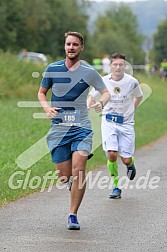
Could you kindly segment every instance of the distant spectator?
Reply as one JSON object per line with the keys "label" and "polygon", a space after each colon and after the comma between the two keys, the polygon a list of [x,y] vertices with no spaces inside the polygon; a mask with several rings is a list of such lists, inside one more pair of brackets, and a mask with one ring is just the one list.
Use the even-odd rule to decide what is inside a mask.
{"label": "distant spectator", "polygon": [[92,64],[93,62],[93,67],[98,71],[102,70],[101,69],[101,66],[102,62],[101,58],[94,58]]}
{"label": "distant spectator", "polygon": [[26,49],[24,49],[19,53],[18,57],[20,61],[21,60],[26,61],[27,59],[27,53],[28,53]]}
{"label": "distant spectator", "polygon": [[109,72],[110,60],[108,56],[106,55],[105,55],[102,60],[102,70],[103,74],[108,74]]}
{"label": "distant spectator", "polygon": [[167,58],[164,58],[162,62],[160,64],[160,75],[162,80],[166,80],[167,78]]}
{"label": "distant spectator", "polygon": [[149,61],[145,66],[145,71],[147,76],[150,76],[151,70],[151,63]]}
{"label": "distant spectator", "polygon": [[157,71],[157,67],[154,62],[151,67],[151,74],[153,74]]}

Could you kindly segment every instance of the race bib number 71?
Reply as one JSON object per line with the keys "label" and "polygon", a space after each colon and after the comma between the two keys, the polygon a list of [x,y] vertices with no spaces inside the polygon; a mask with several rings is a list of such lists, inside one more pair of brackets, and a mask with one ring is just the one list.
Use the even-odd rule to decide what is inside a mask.
{"label": "race bib number 71", "polygon": [[114,113],[110,113],[112,114],[106,114],[106,120],[109,122],[113,122],[119,124],[123,124],[124,119],[123,115],[118,114]]}

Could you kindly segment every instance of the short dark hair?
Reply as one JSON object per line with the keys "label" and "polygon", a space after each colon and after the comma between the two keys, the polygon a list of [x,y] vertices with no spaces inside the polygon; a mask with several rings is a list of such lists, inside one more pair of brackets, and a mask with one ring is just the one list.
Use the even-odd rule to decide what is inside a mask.
{"label": "short dark hair", "polygon": [[113,55],[112,53],[111,59],[111,63],[113,59],[124,59],[125,61],[126,56],[124,54],[118,53],[114,53]]}
{"label": "short dark hair", "polygon": [[64,34],[65,38],[65,39],[69,36],[74,36],[78,37],[81,43],[81,45],[84,45],[84,38],[82,34],[78,32],[75,32],[69,31]]}

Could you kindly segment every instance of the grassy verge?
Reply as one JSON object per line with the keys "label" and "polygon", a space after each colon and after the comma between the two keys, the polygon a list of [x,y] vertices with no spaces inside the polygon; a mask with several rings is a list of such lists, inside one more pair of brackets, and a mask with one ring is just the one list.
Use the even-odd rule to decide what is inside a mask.
{"label": "grassy verge", "polygon": [[10,53],[11,52],[7,52],[3,53],[1,50],[0,53],[0,67],[1,71],[0,80],[0,84],[1,90],[0,95],[0,99],[15,97],[18,98],[18,97],[23,98],[23,97],[28,98],[28,97],[32,99],[34,97],[35,100],[36,96],[36,92],[38,88],[39,82],[39,78],[34,78],[32,77],[33,73],[38,73],[39,77],[41,77],[45,69],[46,68],[42,65],[33,64],[32,62],[23,62],[18,60],[18,56]]}
{"label": "grassy verge", "polygon": [[140,83],[145,83],[149,85],[152,90],[152,94],[151,95],[136,111],[135,121],[136,139],[136,144],[137,148],[142,146],[157,139],[163,135],[167,133],[167,102],[166,95],[165,95],[167,91],[167,82],[165,82],[161,80],[156,75],[149,78],[145,78],[144,76],[137,76],[140,81]]}
{"label": "grassy verge", "polygon": [[[40,119],[36,120],[31,116],[35,112],[43,111],[39,108],[21,108],[17,106],[18,98],[13,98],[7,99],[3,97],[0,101],[0,114],[1,118],[0,137],[1,146],[0,151],[0,205],[17,199],[26,195],[40,190],[43,185],[45,176],[48,172],[51,176],[54,172],[55,168],[51,161],[50,154],[48,153],[32,166],[24,170],[19,167],[16,162],[18,156],[46,135],[50,127],[50,124],[48,120]],[[137,109],[135,119],[136,117],[136,122],[135,126],[136,132],[136,146],[137,148],[157,139],[166,133],[167,133],[167,101],[165,95],[167,91],[167,84],[155,76],[148,78],[141,76],[137,76],[141,83],[143,82],[148,84],[152,90],[152,95]],[[94,138],[95,148],[94,156],[88,163],[88,170],[98,167],[106,162],[106,158],[102,150],[100,143],[100,119],[97,120],[92,117],[98,115],[91,115],[95,132]],[[33,93],[32,100],[36,100],[36,93],[39,83],[38,79],[38,85],[33,86]],[[24,90],[19,91],[20,100],[25,100],[26,96]],[[29,89],[30,95],[31,97],[32,88],[25,84],[24,89]],[[46,186],[49,186],[51,180],[47,180]],[[45,148],[44,142],[42,142],[41,147]]]}

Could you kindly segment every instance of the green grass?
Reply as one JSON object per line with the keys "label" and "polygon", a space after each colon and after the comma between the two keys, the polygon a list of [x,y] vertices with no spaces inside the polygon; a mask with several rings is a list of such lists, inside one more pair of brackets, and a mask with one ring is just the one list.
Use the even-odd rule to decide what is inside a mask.
{"label": "green grass", "polygon": [[141,76],[139,76],[140,83],[145,83],[149,85],[152,90],[152,94],[151,95],[136,111],[135,121],[136,139],[136,147],[140,147],[144,145],[157,139],[163,135],[167,133],[167,101],[166,97],[167,89],[167,83],[159,79],[159,77],[155,76],[151,77],[147,79]]}
{"label": "green grass", "polygon": [[[7,202],[15,199],[26,194],[31,192],[30,188],[14,190],[10,189],[8,184],[9,178],[15,171],[20,171],[27,172],[17,166],[15,161],[19,155],[36,142],[41,138],[48,132],[49,128],[49,123],[44,120],[36,120],[31,117],[33,113],[40,109],[25,108],[21,108],[17,107],[17,100],[4,100],[0,102],[1,111],[0,113],[1,117],[0,140],[1,144],[0,155],[1,159],[0,160],[0,203]],[[50,161],[49,154],[37,163],[33,165],[30,179],[31,178],[40,174],[41,177],[50,169],[54,170],[54,168]],[[20,176],[20,179],[24,179],[25,176]],[[17,181],[15,178],[15,185]]]}
{"label": "green grass", "polygon": [[[43,112],[41,108],[22,108],[17,106],[17,101],[37,101],[37,92],[39,85],[40,79],[36,79],[30,78],[34,66],[26,64],[24,78],[22,72],[19,72],[20,62],[18,62],[19,66],[13,66],[13,68],[18,70],[17,77],[10,76],[15,74],[11,71],[10,75],[6,79],[2,74],[0,78],[0,86],[3,91],[0,101],[0,115],[1,119],[0,134],[0,141],[1,145],[0,150],[0,205],[7,203],[34,192],[39,191],[44,181],[43,177],[48,172],[54,173],[56,167],[51,163],[51,158],[49,153],[43,157],[26,170],[21,169],[16,163],[17,157],[46,135],[50,128],[50,121],[43,119],[34,119],[32,116],[34,112]],[[135,121],[136,139],[136,147],[138,148],[155,140],[167,133],[167,101],[166,97],[167,89],[167,84],[155,76],[149,78],[139,75],[137,77],[140,81],[149,85],[152,90],[152,94],[136,111]],[[100,119],[97,114],[91,113],[93,128],[95,132],[94,137],[94,143],[97,148],[92,159],[88,161],[87,170],[91,170],[100,166],[106,163],[106,158],[101,146]],[[12,174],[17,174],[12,181],[16,189],[11,189],[9,186],[9,180]],[[37,154],[41,152],[46,147],[46,143],[44,140],[38,147]],[[17,84],[14,88],[14,79],[17,83],[18,79],[21,87]],[[30,158],[31,162],[36,155],[35,151]],[[3,75],[5,72],[5,64],[3,70]],[[50,180],[48,180],[47,186],[49,186]],[[6,63],[7,65],[9,62],[9,58]],[[14,56],[16,61],[17,61],[16,55]],[[26,155],[25,159],[29,157]],[[10,54],[5,57],[11,56]],[[39,183],[39,186],[35,186]]]}
{"label": "green grass", "polygon": [[[41,65],[34,64],[31,62],[27,62],[19,61],[18,59],[18,55],[11,54],[10,52],[5,52],[4,54],[1,50],[0,53],[0,67],[1,71],[0,80],[0,85],[1,89],[0,96],[1,99],[15,97],[26,98],[30,97],[35,99],[39,84],[39,80],[42,76],[42,74],[45,70],[45,66]],[[39,78],[33,78],[32,75],[33,72],[38,72],[39,74]]]}

